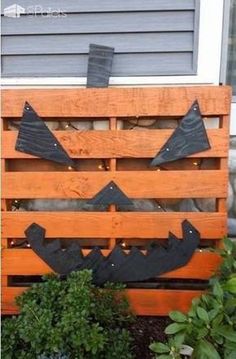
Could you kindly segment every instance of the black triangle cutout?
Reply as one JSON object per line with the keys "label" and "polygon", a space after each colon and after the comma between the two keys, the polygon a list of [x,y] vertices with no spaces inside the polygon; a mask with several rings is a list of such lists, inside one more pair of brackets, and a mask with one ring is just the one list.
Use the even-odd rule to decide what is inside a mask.
{"label": "black triangle cutout", "polygon": [[108,206],[112,204],[119,205],[125,205],[129,206],[133,205],[132,201],[128,198],[116,184],[112,181],[109,183],[91,199],[86,203],[93,205],[99,205],[97,206],[103,205]]}
{"label": "black triangle cutout", "polygon": [[199,106],[198,101],[195,101],[188,112],[181,121],[179,125],[174,132],[161,149],[152,161],[150,166],[157,166],[163,163],[169,162],[184,158],[188,156],[202,151],[207,150],[211,147],[209,142],[203,120],[201,114]]}
{"label": "black triangle cutout", "polygon": [[66,165],[71,166],[75,165],[72,159],[68,155],[56,138],[51,132],[43,121],[29,104],[30,103],[25,102],[23,114],[15,147],[16,150],[22,152],[36,156],[45,159],[60,163]]}

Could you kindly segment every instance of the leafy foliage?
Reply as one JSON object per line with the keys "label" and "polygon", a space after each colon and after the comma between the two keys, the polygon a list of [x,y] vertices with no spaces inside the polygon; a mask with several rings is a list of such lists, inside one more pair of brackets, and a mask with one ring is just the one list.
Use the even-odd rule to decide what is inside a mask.
{"label": "leafy foliage", "polygon": [[194,350],[192,356],[195,359],[231,359],[236,358],[236,245],[228,239],[224,239],[224,249],[218,250],[223,260],[220,268],[217,274],[211,278],[208,292],[200,297],[193,300],[192,305],[189,311],[186,315],[178,311],[172,311],[169,315],[174,322],[165,328],[165,332],[169,337],[167,343],[152,343],[149,348],[156,354],[156,358],[161,359],[181,359],[181,350],[183,343],[191,346]]}
{"label": "leafy foliage", "polygon": [[44,283],[35,284],[27,291],[17,298],[17,303],[20,308],[20,316],[2,320],[2,359],[9,359],[110,359],[117,358],[121,359],[132,358],[131,351],[131,337],[129,331],[124,327],[134,319],[129,310],[129,305],[122,292],[124,286],[107,284],[105,289],[93,287],[91,271],[86,270],[71,273],[66,280],[61,280],[55,275],[44,276]]}

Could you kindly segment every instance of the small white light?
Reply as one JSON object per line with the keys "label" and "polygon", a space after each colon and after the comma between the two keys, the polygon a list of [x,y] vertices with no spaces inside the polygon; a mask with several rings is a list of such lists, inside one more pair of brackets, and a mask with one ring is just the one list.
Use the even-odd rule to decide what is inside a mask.
{"label": "small white light", "polygon": [[198,166],[198,162],[193,162],[193,165]]}
{"label": "small white light", "polygon": [[161,171],[161,169],[159,168],[157,168],[157,171]]}
{"label": "small white light", "polygon": [[166,151],[169,151],[171,149],[167,148],[166,147]]}
{"label": "small white light", "polygon": [[199,249],[199,252],[203,252],[203,250],[201,249]]}
{"label": "small white light", "polygon": [[69,165],[68,170],[72,170],[74,169],[70,166]]}
{"label": "small white light", "polygon": [[121,245],[122,247],[126,247],[126,243],[124,242],[122,242]]}
{"label": "small white light", "polygon": [[112,185],[111,187],[110,185],[110,189],[113,189]]}
{"label": "small white light", "polygon": [[31,108],[27,107],[25,108],[28,110]]}
{"label": "small white light", "polygon": [[112,263],[111,266],[114,267],[116,265]]}
{"label": "small white light", "polygon": [[194,111],[198,110],[197,109],[197,107],[194,107]]}
{"label": "small white light", "polygon": [[98,168],[98,169],[102,170],[103,169],[103,165],[99,165]]}
{"label": "small white light", "polygon": [[190,229],[189,233],[192,234],[193,233]]}
{"label": "small white light", "polygon": [[10,243],[11,246],[15,245],[15,241],[14,243],[13,239]]}
{"label": "small white light", "polygon": [[65,127],[65,128],[69,128],[69,127],[68,123]]}
{"label": "small white light", "polygon": [[18,203],[19,201],[18,200],[14,200],[14,203]]}
{"label": "small white light", "polygon": [[162,206],[158,205],[158,208],[161,209],[161,207]]}
{"label": "small white light", "polygon": [[54,143],[54,146],[57,147],[57,145],[58,144]]}
{"label": "small white light", "polygon": [[31,247],[29,243],[28,242],[27,246],[29,249]]}

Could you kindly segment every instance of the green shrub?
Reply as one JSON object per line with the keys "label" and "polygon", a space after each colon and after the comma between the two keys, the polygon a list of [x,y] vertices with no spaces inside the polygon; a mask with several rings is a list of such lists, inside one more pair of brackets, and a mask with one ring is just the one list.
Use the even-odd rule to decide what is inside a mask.
{"label": "green shrub", "polygon": [[218,251],[221,255],[223,260],[219,272],[210,280],[210,284],[208,292],[199,298],[193,300],[190,311],[186,315],[177,311],[172,312],[168,315],[175,322],[167,326],[165,332],[169,337],[168,343],[154,343],[150,345],[150,349],[156,354],[156,358],[161,359],[181,359],[180,350],[183,344],[191,346],[194,350],[191,358],[200,359],[236,359],[236,245],[231,241],[227,239],[224,242],[225,246],[223,250]]}
{"label": "green shrub", "polygon": [[86,270],[71,273],[66,280],[61,280],[55,275],[44,276],[44,282],[34,285],[27,291],[17,298],[17,303],[20,308],[20,315],[2,321],[2,359],[9,359],[100,359],[131,358],[131,337],[129,331],[124,327],[134,319],[129,310],[129,305],[122,292],[124,287],[120,285],[107,285],[105,289],[94,287],[91,282],[92,276],[90,271]]}

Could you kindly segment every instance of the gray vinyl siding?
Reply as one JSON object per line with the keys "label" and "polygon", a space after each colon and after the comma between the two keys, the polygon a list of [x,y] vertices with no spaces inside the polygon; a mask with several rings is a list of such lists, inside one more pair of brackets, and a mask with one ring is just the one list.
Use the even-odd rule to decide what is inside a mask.
{"label": "gray vinyl siding", "polygon": [[[25,8],[27,12],[18,18],[2,17],[2,75],[6,77],[27,76],[77,76],[82,77],[86,76],[89,44],[92,43],[115,47],[115,52],[112,71],[112,76],[140,76],[181,75],[196,74],[198,40],[199,0],[73,0],[42,0],[38,2],[27,0],[20,0],[16,3]],[[2,15],[4,8],[13,4],[10,0],[2,0]],[[60,12],[60,16],[46,16],[49,8],[55,12]],[[34,2],[41,5],[36,7],[36,16],[33,10]]]}

